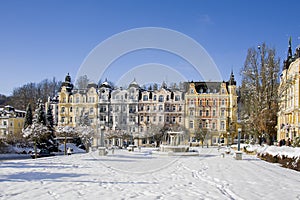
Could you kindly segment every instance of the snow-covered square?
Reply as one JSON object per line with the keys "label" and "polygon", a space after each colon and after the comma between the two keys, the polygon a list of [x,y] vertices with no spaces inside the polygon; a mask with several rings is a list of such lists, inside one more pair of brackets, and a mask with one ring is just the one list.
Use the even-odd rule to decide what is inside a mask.
{"label": "snow-covered square", "polygon": [[243,160],[236,160],[233,154],[222,154],[225,149],[209,148],[199,148],[199,156],[165,156],[159,155],[146,149],[139,151],[131,152],[119,149],[109,152],[107,156],[100,156],[97,151],[85,153],[36,159],[12,160],[0,161],[0,200],[26,199],[131,199],[300,199],[300,172],[288,169],[260,160],[256,156],[243,154]]}

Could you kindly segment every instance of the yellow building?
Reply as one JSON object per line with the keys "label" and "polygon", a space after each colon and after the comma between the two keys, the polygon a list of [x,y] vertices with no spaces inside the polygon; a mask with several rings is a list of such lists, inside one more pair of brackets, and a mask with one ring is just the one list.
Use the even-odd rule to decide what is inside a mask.
{"label": "yellow building", "polygon": [[300,85],[299,87],[300,82],[299,80],[300,76],[299,72],[300,68],[300,45],[296,48],[296,52],[294,55],[292,54],[291,43],[289,43],[288,55],[286,60],[284,61],[284,65],[283,70],[280,77],[280,85],[278,90],[278,94],[280,99],[279,104],[279,111],[277,115],[278,116],[277,131],[277,141],[283,139],[287,140],[288,138],[293,139],[296,137],[299,137],[300,121],[300,108],[299,106],[300,102],[299,96],[300,98]]}
{"label": "yellow building", "polygon": [[5,138],[8,136],[20,136],[21,132],[22,134],[22,130],[24,123],[24,119],[26,112],[24,111],[18,110],[13,107],[8,105],[3,108],[0,108],[0,138]]}
{"label": "yellow building", "polygon": [[203,135],[205,143],[209,145],[216,145],[220,143],[227,144],[232,142],[232,138],[236,137],[237,131],[236,129],[237,125],[237,105],[236,82],[232,72],[228,82],[190,82],[188,88],[187,92],[185,95],[185,125],[190,134],[190,142],[198,142],[199,138],[197,134]]}

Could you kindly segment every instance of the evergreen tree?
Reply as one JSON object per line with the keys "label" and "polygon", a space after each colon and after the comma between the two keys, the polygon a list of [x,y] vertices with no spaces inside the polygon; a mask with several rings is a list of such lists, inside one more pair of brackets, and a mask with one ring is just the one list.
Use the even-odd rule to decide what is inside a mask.
{"label": "evergreen tree", "polygon": [[37,111],[37,119],[38,123],[40,123],[45,126],[47,125],[46,119],[45,110],[44,104],[43,104],[41,99],[38,100]]}
{"label": "evergreen tree", "polygon": [[31,126],[33,118],[31,104],[29,103],[28,103],[26,111],[24,124],[23,128],[26,129],[30,124]]}
{"label": "evergreen tree", "polygon": [[52,110],[51,106],[49,104],[47,111],[46,117],[48,129],[49,128],[53,133],[54,129],[54,121],[53,117]]}

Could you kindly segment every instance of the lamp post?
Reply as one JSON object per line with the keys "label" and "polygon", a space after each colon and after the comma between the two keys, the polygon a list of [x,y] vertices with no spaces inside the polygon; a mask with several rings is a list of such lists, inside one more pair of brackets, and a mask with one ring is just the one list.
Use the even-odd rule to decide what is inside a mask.
{"label": "lamp post", "polygon": [[102,130],[103,128],[103,126],[100,126],[100,147],[104,147],[104,134]]}

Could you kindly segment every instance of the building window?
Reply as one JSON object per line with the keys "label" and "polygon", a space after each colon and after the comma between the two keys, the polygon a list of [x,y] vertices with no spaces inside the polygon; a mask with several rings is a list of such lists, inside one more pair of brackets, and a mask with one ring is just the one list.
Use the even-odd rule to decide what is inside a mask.
{"label": "building window", "polygon": [[141,123],[142,121],[143,123],[144,118],[142,115],[140,118]]}
{"label": "building window", "polygon": [[216,123],[214,121],[212,124],[212,129],[215,130],[216,128]]}
{"label": "building window", "polygon": [[216,106],[216,100],[214,98],[213,103],[213,105]]}
{"label": "building window", "polygon": [[176,95],[175,97],[175,101],[180,101],[180,95]]}
{"label": "building window", "polygon": [[70,106],[70,112],[74,111],[73,110],[72,106],[71,108]]}
{"label": "building window", "polygon": [[169,116],[166,117],[166,122],[169,122]]}
{"label": "building window", "polygon": [[224,106],[225,104],[225,100],[223,98],[221,104],[222,105]]}
{"label": "building window", "polygon": [[65,107],[61,107],[61,113],[64,113],[65,111]]}
{"label": "building window", "polygon": [[201,104],[203,103],[201,99],[199,102],[200,105],[203,105]]}
{"label": "building window", "polygon": [[159,102],[163,102],[164,101],[164,97],[165,96],[161,95],[159,97]]}
{"label": "building window", "polygon": [[93,114],[94,113],[94,109],[92,108],[90,108],[90,114]]}
{"label": "building window", "polygon": [[74,118],[70,117],[70,121],[72,124],[73,119]]}
{"label": "building window", "polygon": [[159,116],[159,122],[162,122],[162,116]]}
{"label": "building window", "polygon": [[202,129],[203,127],[202,122],[199,123],[199,128]]}
{"label": "building window", "polygon": [[209,128],[209,123],[207,121],[205,124],[206,129],[207,128]]}
{"label": "building window", "polygon": [[153,106],[153,110],[156,110],[156,106]]}
{"label": "building window", "polygon": [[199,112],[199,116],[202,116],[203,115],[203,111],[201,109]]}
{"label": "building window", "polygon": [[150,110],[150,106],[148,104],[147,109],[148,112]]}
{"label": "building window", "polygon": [[147,123],[151,122],[150,121],[150,116],[147,116]]}
{"label": "building window", "polygon": [[156,116],[153,116],[153,122],[156,122]]}
{"label": "building window", "polygon": [[161,105],[159,105],[159,111],[162,111],[163,110],[163,106]]}
{"label": "building window", "polygon": [[223,120],[221,123],[221,130],[225,130],[225,122]]}
{"label": "building window", "polygon": [[213,110],[213,115],[215,118],[216,114],[216,110]]}
{"label": "building window", "polygon": [[179,117],[179,120],[178,120],[180,124],[182,121],[182,117]]}
{"label": "building window", "polygon": [[192,129],[193,129],[193,121],[190,121],[189,124],[189,128]]}
{"label": "building window", "polygon": [[11,122],[10,121],[10,126],[13,127],[13,123]]}
{"label": "building window", "polygon": [[174,115],[172,118],[172,123],[176,123],[176,117]]}
{"label": "building window", "polygon": [[155,94],[153,100],[156,101],[157,100],[157,96]]}
{"label": "building window", "polygon": [[209,115],[209,110],[206,110],[206,117],[210,116]]}
{"label": "building window", "polygon": [[225,115],[225,110],[223,108],[221,111],[221,117],[224,117]]}
{"label": "building window", "polygon": [[182,111],[182,106],[179,106],[179,111]]}
{"label": "building window", "polygon": [[193,110],[190,110],[190,116],[193,116],[194,114]]}
{"label": "building window", "polygon": [[209,106],[209,100],[206,100],[206,106]]}
{"label": "building window", "polygon": [[169,109],[169,105],[166,106],[166,110],[167,112],[171,109]]}
{"label": "building window", "polygon": [[143,95],[143,101],[148,101],[148,95]]}
{"label": "building window", "polygon": [[193,99],[190,100],[190,105],[193,105],[194,103]]}

